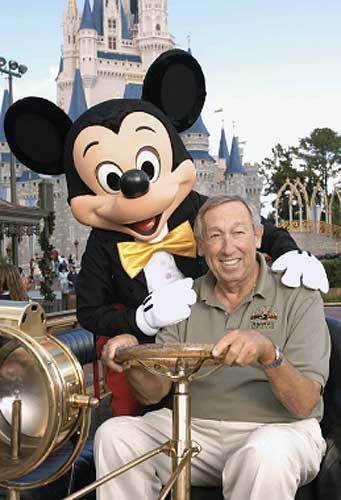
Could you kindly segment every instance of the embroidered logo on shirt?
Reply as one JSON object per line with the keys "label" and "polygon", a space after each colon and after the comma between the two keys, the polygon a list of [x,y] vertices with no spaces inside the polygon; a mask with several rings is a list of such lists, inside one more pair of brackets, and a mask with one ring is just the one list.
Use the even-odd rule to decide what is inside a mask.
{"label": "embroidered logo on shirt", "polygon": [[273,306],[265,305],[259,307],[253,311],[250,318],[251,324],[251,328],[256,329],[275,329],[275,323],[278,319],[278,310]]}

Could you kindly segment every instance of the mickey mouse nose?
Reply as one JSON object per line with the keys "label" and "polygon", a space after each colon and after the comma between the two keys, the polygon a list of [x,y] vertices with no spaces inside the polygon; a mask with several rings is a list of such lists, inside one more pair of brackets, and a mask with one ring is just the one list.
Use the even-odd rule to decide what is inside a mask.
{"label": "mickey mouse nose", "polygon": [[125,172],[122,176],[120,182],[122,192],[125,197],[130,198],[137,198],[142,196],[148,192],[149,188],[149,179],[146,173],[141,170],[133,169]]}

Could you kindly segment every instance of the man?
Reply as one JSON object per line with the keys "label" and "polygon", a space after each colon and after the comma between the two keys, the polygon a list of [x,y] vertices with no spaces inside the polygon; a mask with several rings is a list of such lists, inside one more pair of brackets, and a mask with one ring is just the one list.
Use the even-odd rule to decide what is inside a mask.
{"label": "man", "polygon": [[[290,289],[281,285],[280,278],[267,267],[263,255],[256,253],[261,244],[262,228],[259,218],[248,203],[239,197],[218,196],[210,199],[200,209],[195,226],[199,252],[207,261],[209,272],[195,282],[197,300],[188,319],[159,331],[156,341],[164,343],[185,342],[214,343],[213,356],[224,356],[225,367],[208,377],[192,382],[190,389],[192,398],[192,439],[202,445],[202,452],[192,460],[192,484],[209,486],[223,483],[224,498],[230,500],[293,500],[298,487],[312,480],[318,472],[326,446],[318,422],[322,416],[322,392],[328,376],[330,342],[319,293],[302,288]],[[168,440],[171,431],[171,412],[167,408],[138,417],[123,417],[105,422],[96,435],[96,464],[99,477]],[[99,488],[99,500],[107,500],[116,497],[121,500],[156,498],[170,471],[170,459],[164,455],[155,457],[144,464]],[[168,379],[147,373],[141,368],[117,365],[114,359],[116,347],[136,344],[136,339],[128,334],[109,340],[102,355],[107,365],[118,371],[126,370],[128,379],[139,400],[145,404],[156,403],[170,391],[171,384]]]}

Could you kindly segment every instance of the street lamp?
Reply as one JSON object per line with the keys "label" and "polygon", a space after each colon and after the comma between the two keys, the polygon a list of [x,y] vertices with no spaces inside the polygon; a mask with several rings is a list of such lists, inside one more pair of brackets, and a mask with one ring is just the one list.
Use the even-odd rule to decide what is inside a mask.
{"label": "street lamp", "polygon": [[76,238],[74,242],[76,257],[76,262],[78,265],[78,252],[79,242]]}
{"label": "street lamp", "polygon": [[[8,74],[9,90],[9,105],[11,106],[13,103],[13,85],[12,83],[13,77],[21,78],[23,74],[27,73],[28,68],[24,65],[20,64],[16,61],[12,60],[7,61],[4,57],[0,56],[0,73]],[[17,203],[16,188],[16,175],[14,161],[14,156],[10,150],[10,183],[11,203]],[[15,265],[18,265],[18,242],[17,235],[13,234],[12,237],[12,260]]]}

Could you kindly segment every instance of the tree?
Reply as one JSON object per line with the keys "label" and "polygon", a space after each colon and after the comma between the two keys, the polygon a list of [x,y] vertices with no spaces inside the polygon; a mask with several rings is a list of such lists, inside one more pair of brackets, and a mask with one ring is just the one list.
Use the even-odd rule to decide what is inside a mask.
{"label": "tree", "polygon": [[[279,142],[272,150],[272,157],[264,159],[260,167],[259,172],[265,179],[266,183],[264,193],[266,195],[277,193],[285,182],[288,177],[291,181],[302,174],[293,166],[294,158],[294,154],[292,148],[284,148]],[[287,203],[281,203],[278,212],[280,218],[284,220],[289,220],[289,211]],[[272,214],[268,220],[273,220],[274,218]]]}
{"label": "tree", "polygon": [[42,279],[40,289],[41,293],[44,297],[45,301],[53,302],[56,296],[52,289],[53,282],[55,275],[50,255],[53,248],[49,240],[54,230],[55,224],[55,216],[54,212],[50,212],[44,220],[44,226],[42,230],[39,235],[39,243],[41,248],[43,252],[43,256],[39,263],[39,267],[42,275]]}
{"label": "tree", "polygon": [[258,172],[265,178],[266,182],[265,190],[264,194],[267,195],[273,193],[277,193],[280,188],[285,182],[286,178],[295,179],[299,174],[298,170],[293,166],[294,156],[292,148],[285,149],[281,144],[277,144],[272,150],[272,157],[264,159]]}
{"label": "tree", "polygon": [[299,140],[299,146],[293,149],[295,156],[300,162],[308,181],[310,185],[319,180],[323,189],[328,190],[328,180],[341,172],[341,136],[336,132],[328,128],[315,128],[309,136]]}

